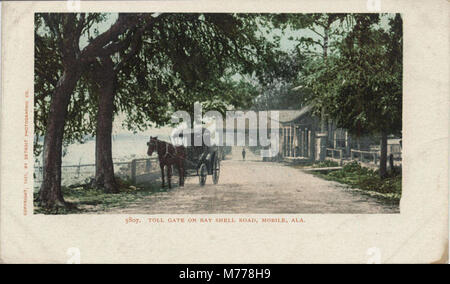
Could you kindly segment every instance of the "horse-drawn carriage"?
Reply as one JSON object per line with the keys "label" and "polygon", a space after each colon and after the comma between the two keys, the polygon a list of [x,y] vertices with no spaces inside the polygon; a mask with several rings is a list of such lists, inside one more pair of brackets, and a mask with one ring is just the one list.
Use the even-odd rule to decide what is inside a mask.
{"label": "horse-drawn carriage", "polygon": [[211,145],[210,133],[206,128],[201,131],[180,131],[175,133],[171,138],[175,145],[157,139],[157,137],[151,137],[148,143],[148,155],[152,155],[155,150],[157,151],[161,169],[162,179],[162,185],[164,188],[164,173],[167,176],[169,188],[171,188],[172,167],[176,166],[179,176],[179,185],[183,187],[185,176],[198,176],[200,186],[204,186],[208,175],[212,175],[212,180],[214,184],[218,183],[220,172],[220,154],[219,147]]}

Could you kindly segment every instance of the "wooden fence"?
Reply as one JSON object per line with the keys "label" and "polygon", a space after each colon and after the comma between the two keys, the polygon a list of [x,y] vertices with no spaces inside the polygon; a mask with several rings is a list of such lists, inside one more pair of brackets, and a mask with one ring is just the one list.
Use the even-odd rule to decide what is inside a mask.
{"label": "wooden fence", "polygon": [[[114,162],[115,172],[120,176],[127,176],[135,183],[138,176],[147,174],[151,172],[157,162],[157,158],[141,158],[139,159],[134,159],[129,162]],[[80,164],[76,165],[62,165],[63,182],[64,180],[65,176],[71,175],[71,180],[77,180],[85,178],[88,176],[91,177],[95,176],[95,164]],[[42,183],[43,170],[42,166],[34,166],[35,181],[35,185]]]}
{"label": "wooden fence", "polygon": [[378,156],[379,155],[377,151],[366,151],[351,149],[350,158],[352,160],[358,160],[361,162],[363,162],[365,157],[369,156],[371,157],[370,162],[372,162],[375,164],[377,164]]}
{"label": "wooden fence", "polygon": [[[131,181],[132,179],[133,183],[136,183],[136,177],[140,174],[146,174],[151,172],[152,164],[153,163],[154,163],[158,160],[154,158],[143,158],[141,159],[133,159],[130,163]],[[140,172],[138,171],[139,169],[138,168],[139,164],[144,164],[145,162],[145,170]]]}

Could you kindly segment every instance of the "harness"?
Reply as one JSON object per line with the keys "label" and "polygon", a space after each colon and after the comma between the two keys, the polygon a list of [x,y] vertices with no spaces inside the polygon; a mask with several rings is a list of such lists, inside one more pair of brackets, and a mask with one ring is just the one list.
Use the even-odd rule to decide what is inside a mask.
{"label": "harness", "polygon": [[166,157],[170,154],[169,151],[169,144],[167,143],[165,143],[166,147],[166,152],[164,156],[165,157]]}
{"label": "harness", "polygon": [[169,143],[157,140],[156,141],[156,148],[158,148],[158,143],[163,142],[161,143],[165,143],[165,153],[163,154],[163,158],[167,158],[168,156],[173,158],[177,158],[176,156],[177,152],[177,148],[175,146],[174,148],[175,152],[175,156],[170,153],[169,150]]}

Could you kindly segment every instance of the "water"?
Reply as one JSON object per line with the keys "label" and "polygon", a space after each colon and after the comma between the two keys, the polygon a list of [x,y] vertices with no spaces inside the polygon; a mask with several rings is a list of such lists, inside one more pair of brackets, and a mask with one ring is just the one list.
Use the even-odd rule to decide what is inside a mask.
{"label": "water", "polygon": [[[66,166],[79,165],[91,165],[95,164],[95,140],[90,140],[82,144],[78,143],[69,145],[66,149],[66,153],[62,159],[62,185],[66,186],[75,184],[88,182],[95,174],[95,166],[73,167],[68,167]],[[120,134],[112,136],[112,150],[113,162],[131,162],[133,159],[148,158],[147,153],[147,143],[149,139],[147,135]],[[37,159],[35,166],[35,178],[34,187],[35,191],[39,189],[42,179],[42,171],[38,168],[42,166],[42,156]],[[118,172],[127,167],[127,165],[115,165],[115,171]],[[162,140],[167,140],[169,136],[159,135],[158,138]],[[157,156],[155,152],[153,156]]]}

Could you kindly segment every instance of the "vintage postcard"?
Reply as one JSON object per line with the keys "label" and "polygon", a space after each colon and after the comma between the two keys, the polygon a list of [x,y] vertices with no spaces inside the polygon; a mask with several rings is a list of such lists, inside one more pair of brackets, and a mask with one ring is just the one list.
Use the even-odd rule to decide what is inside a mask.
{"label": "vintage postcard", "polygon": [[449,62],[448,1],[401,1],[373,0],[332,1],[201,1],[7,1],[2,3],[1,131],[0,142],[1,174],[0,261],[7,263],[448,263]]}

